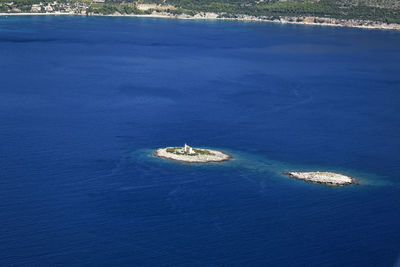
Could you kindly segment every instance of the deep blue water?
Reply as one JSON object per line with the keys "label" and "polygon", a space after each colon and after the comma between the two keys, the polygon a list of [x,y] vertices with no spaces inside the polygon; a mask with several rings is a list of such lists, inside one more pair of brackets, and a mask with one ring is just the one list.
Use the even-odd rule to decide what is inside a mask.
{"label": "deep blue water", "polygon": [[[235,22],[187,21],[129,18],[42,17],[0,17],[0,266],[7,266],[119,266],[394,266],[400,255],[400,32]],[[151,157],[152,149],[168,145],[183,145],[184,141],[196,147],[221,148],[235,156],[232,162],[209,165],[187,165]],[[310,184],[285,177],[281,173],[286,170],[333,170],[355,176],[362,185],[336,188]]]}

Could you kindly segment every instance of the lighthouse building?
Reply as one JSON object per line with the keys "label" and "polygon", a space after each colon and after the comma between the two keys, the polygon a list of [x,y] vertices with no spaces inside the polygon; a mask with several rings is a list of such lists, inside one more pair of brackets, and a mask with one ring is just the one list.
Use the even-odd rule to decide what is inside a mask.
{"label": "lighthouse building", "polygon": [[183,151],[186,153],[192,154],[195,153],[192,147],[188,146],[185,142],[184,148],[183,146]]}

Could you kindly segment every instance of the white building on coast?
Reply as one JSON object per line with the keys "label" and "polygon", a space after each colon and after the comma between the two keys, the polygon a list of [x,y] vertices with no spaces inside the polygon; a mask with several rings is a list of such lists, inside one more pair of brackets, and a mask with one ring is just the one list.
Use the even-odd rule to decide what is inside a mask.
{"label": "white building on coast", "polygon": [[191,154],[195,153],[192,147],[188,146],[185,142],[185,144],[183,148],[183,152]]}

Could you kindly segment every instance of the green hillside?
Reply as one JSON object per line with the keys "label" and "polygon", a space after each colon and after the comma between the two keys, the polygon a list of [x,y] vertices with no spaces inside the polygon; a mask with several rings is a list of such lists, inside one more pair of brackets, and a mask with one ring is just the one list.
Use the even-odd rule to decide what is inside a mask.
{"label": "green hillside", "polygon": [[348,1],[342,0],[338,1],[332,0],[308,1],[266,1],[244,0],[166,0],[166,2],[184,10],[194,11],[217,12],[225,12],[227,16],[233,16],[236,14],[242,14],[260,16],[311,16],[326,17],[342,19],[356,19],[380,21],[394,23],[400,23],[400,1],[394,0],[370,0]]}
{"label": "green hillside", "polygon": [[[212,12],[217,13],[222,17],[227,17],[234,18],[239,15],[248,15],[272,19],[282,17],[297,17],[308,16],[352,20],[350,19],[377,21],[387,23],[400,23],[400,0],[289,0],[285,1],[273,0],[99,0],[59,0],[55,1],[45,0],[0,0],[0,12],[68,12],[92,14],[104,14],[104,15],[117,13],[124,14],[149,14],[158,9],[141,10],[136,7],[140,4],[157,4],[163,6],[171,6],[171,9],[163,9],[163,12],[167,12],[171,14],[184,14],[193,15],[200,12]],[[32,7],[32,5],[41,3],[39,7]]]}

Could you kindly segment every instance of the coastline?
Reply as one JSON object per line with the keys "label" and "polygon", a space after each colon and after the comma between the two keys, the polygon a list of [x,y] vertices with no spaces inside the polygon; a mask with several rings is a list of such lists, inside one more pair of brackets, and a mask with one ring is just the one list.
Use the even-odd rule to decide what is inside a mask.
{"label": "coastline", "polygon": [[43,13],[22,12],[20,13],[0,13],[0,17],[7,16],[66,16],[64,15],[73,16],[116,17],[126,17],[149,18],[177,19],[182,20],[207,20],[230,21],[257,22],[263,22],[281,24],[290,24],[312,26],[326,26],[331,27],[354,28],[362,29],[385,30],[391,30],[400,31],[400,24],[387,24],[382,22],[378,22],[355,20],[340,20],[328,18],[312,17],[302,17],[303,21],[298,21],[298,17],[283,17],[279,19],[272,20],[261,17],[257,17],[244,15],[239,15],[235,18],[230,18],[220,17],[215,13],[209,13],[197,14],[192,16],[188,15],[174,15],[169,13],[149,14],[112,14],[108,15],[98,14],[89,14],[91,15],[76,13],[59,12]]}

